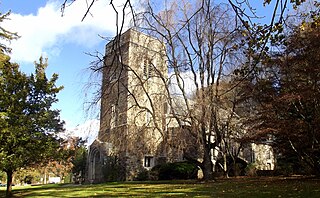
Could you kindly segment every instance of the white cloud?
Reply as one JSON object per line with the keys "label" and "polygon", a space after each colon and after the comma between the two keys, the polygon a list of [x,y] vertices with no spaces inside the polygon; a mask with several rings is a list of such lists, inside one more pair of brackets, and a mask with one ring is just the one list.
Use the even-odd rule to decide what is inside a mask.
{"label": "white cloud", "polygon": [[75,136],[80,137],[84,140],[87,140],[87,145],[91,145],[91,144],[97,136],[99,131],[100,123],[100,121],[96,119],[91,119],[93,120],[88,120],[82,124],[79,125],[73,128],[67,128],[63,135],[64,136]]}
{"label": "white cloud", "polygon": [[[85,13],[87,8],[86,1],[81,0],[75,1],[72,5],[67,7],[62,18],[61,15],[61,1],[56,0],[50,1],[43,7],[39,8],[37,14],[23,15],[15,13],[10,14],[10,19],[3,26],[7,29],[13,32],[17,32],[21,37],[20,39],[11,42],[10,46],[13,50],[12,56],[13,61],[20,62],[32,62],[38,59],[41,54],[46,54],[49,56],[58,56],[61,48],[65,43],[72,43],[86,47],[91,47],[95,45],[102,39],[98,37],[98,33],[104,36],[113,36],[116,28],[115,24],[116,16],[113,8],[109,5],[109,1],[96,1],[90,12],[82,23],[81,20]],[[117,2],[120,10],[123,0]]]}

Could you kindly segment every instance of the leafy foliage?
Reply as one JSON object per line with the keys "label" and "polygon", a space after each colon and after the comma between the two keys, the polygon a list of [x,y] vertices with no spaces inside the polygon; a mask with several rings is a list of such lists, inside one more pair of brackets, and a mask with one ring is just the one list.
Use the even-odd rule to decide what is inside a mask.
{"label": "leafy foliage", "polygon": [[85,145],[84,146],[85,141],[82,141],[81,137],[80,139],[77,139],[74,146],[73,155],[71,159],[71,162],[73,166],[72,168],[72,172],[74,176],[76,181],[74,182],[78,183],[82,183],[83,182],[85,178],[86,166],[88,151]]}
{"label": "leafy foliage", "polygon": [[104,179],[107,181],[124,181],[125,179],[125,169],[121,164],[120,160],[117,157],[113,156],[108,156],[106,159],[105,163],[102,168]]}
{"label": "leafy foliage", "polygon": [[156,166],[152,168],[152,171],[158,172],[158,179],[160,180],[164,180],[183,179],[193,179],[197,178],[198,167],[192,163],[188,162],[177,162],[175,163],[168,163]]}
{"label": "leafy foliage", "polygon": [[21,169],[15,173],[15,184],[30,184],[34,183],[42,181],[41,180],[41,175],[40,171],[34,168],[27,168],[25,169]]}
{"label": "leafy foliage", "polygon": [[19,65],[10,62],[10,58],[4,54],[0,54],[1,59],[0,66],[0,71],[1,75],[0,82],[0,109],[1,115],[0,120],[1,124],[0,129],[0,170],[6,171],[8,178],[8,187],[10,187],[12,180],[12,175],[18,168],[33,166],[51,159],[58,157],[58,151],[60,148],[60,141],[55,133],[63,131],[63,121],[60,120],[58,110],[53,110],[52,106],[57,100],[56,95],[62,88],[55,85],[58,76],[54,74],[51,79],[47,79],[45,72],[47,64],[41,57],[40,62],[35,64],[36,72],[29,76],[19,71]]}
{"label": "leafy foliage", "polygon": [[274,145],[281,156],[290,158],[297,157],[296,163],[315,174],[320,174],[320,146],[319,142],[320,136],[320,130],[319,126],[320,116],[320,74],[320,67],[319,63],[320,59],[320,52],[319,37],[320,27],[311,25],[306,27],[303,31],[298,27],[294,29],[291,34],[284,40],[283,45],[284,51],[280,51],[271,57],[263,67],[263,71],[255,78],[256,82],[252,91],[257,105],[258,115],[255,120],[254,125],[255,136],[265,139],[269,137],[274,137]]}

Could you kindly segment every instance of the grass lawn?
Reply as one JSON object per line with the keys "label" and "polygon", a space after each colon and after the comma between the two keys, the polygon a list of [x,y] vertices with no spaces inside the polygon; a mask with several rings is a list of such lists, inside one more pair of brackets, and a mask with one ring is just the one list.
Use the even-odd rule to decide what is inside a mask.
{"label": "grass lawn", "polygon": [[[263,177],[259,178],[236,178],[217,180],[216,182],[208,183],[201,183],[197,181],[176,181],[154,182],[116,182],[92,185],[56,185],[58,184],[35,186],[27,186],[23,187],[15,186],[13,188],[14,197],[39,197],[43,198],[48,197],[134,197],[217,197],[281,197],[285,198],[290,197],[320,197],[320,179],[304,178]],[[0,187],[0,197],[4,197],[5,193],[5,187]]]}

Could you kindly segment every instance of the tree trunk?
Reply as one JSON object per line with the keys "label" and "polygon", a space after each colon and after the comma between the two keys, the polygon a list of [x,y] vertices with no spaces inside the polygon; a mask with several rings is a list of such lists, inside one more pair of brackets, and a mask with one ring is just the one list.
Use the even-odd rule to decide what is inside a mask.
{"label": "tree trunk", "polygon": [[46,166],[44,169],[44,177],[43,184],[47,184],[47,179]]}
{"label": "tree trunk", "polygon": [[224,175],[227,179],[229,177],[228,172],[227,160],[227,156],[225,152],[223,155],[223,167]]}
{"label": "tree trunk", "polygon": [[233,163],[234,175],[232,176],[236,177],[239,176],[239,171],[236,161],[236,159],[233,159]]}
{"label": "tree trunk", "polygon": [[6,170],[7,178],[7,182],[6,197],[8,198],[12,197],[12,185],[13,175],[13,171],[11,170],[7,171]]}
{"label": "tree trunk", "polygon": [[202,164],[203,162],[203,179],[206,181],[214,180],[213,169],[213,164],[211,160],[210,149],[210,148],[206,147],[208,148],[205,148],[204,158]]}

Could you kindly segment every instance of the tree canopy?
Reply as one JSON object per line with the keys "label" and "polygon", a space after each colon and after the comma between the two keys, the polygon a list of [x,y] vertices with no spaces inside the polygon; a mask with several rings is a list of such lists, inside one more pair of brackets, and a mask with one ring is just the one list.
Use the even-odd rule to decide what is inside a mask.
{"label": "tree canopy", "polygon": [[19,70],[19,65],[10,62],[10,58],[1,52],[0,73],[1,74],[0,81],[0,157],[0,169],[7,173],[8,192],[11,190],[12,174],[20,168],[25,167],[32,166],[55,157],[60,146],[59,138],[55,134],[62,131],[64,122],[60,120],[59,114],[59,110],[52,109],[52,105],[59,100],[55,97],[63,87],[56,87],[56,81],[59,75],[55,74],[49,79],[46,76],[45,70],[47,66],[47,61],[40,58],[39,63],[35,63],[35,73],[30,75],[25,74]]}
{"label": "tree canopy", "polygon": [[256,109],[256,114],[250,120],[249,125],[252,130],[250,136],[257,140],[265,140],[269,138],[273,138],[273,146],[277,150],[279,158],[295,159],[292,163],[296,170],[304,171],[302,172],[320,175],[320,143],[319,145],[320,133],[319,125],[320,117],[320,103],[319,99],[320,81],[319,69],[320,55],[319,34],[320,29],[318,24],[319,18],[306,23],[299,24],[291,29],[288,35],[281,41],[281,45],[277,45],[279,50],[273,53],[262,62],[260,70],[253,78],[251,88],[248,93],[252,96]]}

